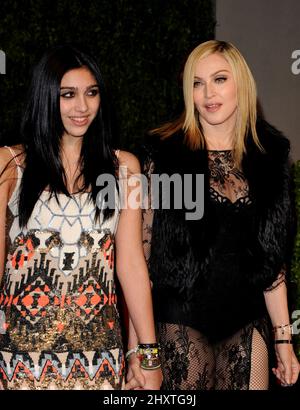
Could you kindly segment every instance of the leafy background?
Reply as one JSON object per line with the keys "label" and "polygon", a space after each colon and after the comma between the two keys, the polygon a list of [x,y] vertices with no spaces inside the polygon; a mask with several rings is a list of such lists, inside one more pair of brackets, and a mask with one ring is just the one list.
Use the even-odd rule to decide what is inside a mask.
{"label": "leafy background", "polygon": [[178,87],[179,74],[187,55],[199,43],[214,37],[214,2],[209,0],[97,0],[91,1],[69,0],[26,0],[21,2],[12,0],[0,0],[0,48],[7,53],[7,74],[1,76],[0,101],[5,101],[5,109],[0,112],[0,136],[3,142],[8,141],[12,142],[18,139],[19,120],[32,66],[37,62],[46,49],[54,45],[70,42],[83,45],[96,57],[109,88],[119,130],[119,146],[129,148],[134,143],[142,139],[146,131],[158,125],[178,111],[181,97]]}
{"label": "leafy background", "polygon": [[[298,218],[297,219],[297,233],[295,243],[294,253],[293,257],[291,277],[292,277],[292,288],[291,301],[290,311],[292,312],[297,310],[299,314],[297,317],[300,319],[300,161],[297,161],[294,165],[295,196],[296,208]],[[294,339],[296,350],[299,359],[300,361],[300,335],[298,334]],[[300,328],[299,324],[297,328]]]}
{"label": "leafy background", "polygon": [[[215,18],[215,2],[210,0],[98,0],[91,1],[69,0],[25,0],[21,2],[14,0],[0,0],[0,49],[5,51],[7,59],[6,75],[0,75],[0,99],[2,108],[0,112],[0,137],[1,145],[19,142],[19,128],[20,118],[32,67],[39,59],[46,49],[58,44],[73,42],[86,46],[96,58],[101,68],[112,98],[112,105],[115,111],[115,124],[119,131],[118,147],[129,149],[140,142],[147,131],[177,114],[181,108],[181,92],[178,86],[181,72],[185,60],[190,51],[200,42],[214,38]],[[298,228],[292,270],[293,295],[291,310],[300,309],[300,230]],[[298,213],[300,216],[300,161],[295,164],[296,199]],[[300,337],[297,336],[298,352],[300,359]]]}

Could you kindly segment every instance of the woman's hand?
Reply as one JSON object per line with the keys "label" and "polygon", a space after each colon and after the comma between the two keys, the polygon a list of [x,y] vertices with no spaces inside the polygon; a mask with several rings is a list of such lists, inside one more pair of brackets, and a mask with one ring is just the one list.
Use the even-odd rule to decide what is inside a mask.
{"label": "woman's hand", "polygon": [[140,361],[135,353],[133,353],[129,356],[128,363],[128,371],[126,377],[127,382],[125,386],[125,390],[134,390],[143,389],[144,386],[146,381],[140,367]]}
{"label": "woman's hand", "polygon": [[145,390],[159,390],[161,386],[163,379],[161,368],[157,368],[159,369],[151,370],[147,370],[141,369],[141,371],[145,378],[146,382],[143,388]]}
{"label": "woman's hand", "polygon": [[159,390],[161,386],[163,378],[161,369],[150,370],[146,370],[142,369],[140,365],[140,361],[136,355],[137,354],[131,354],[129,360],[128,365],[127,382],[125,386],[125,390]]}
{"label": "woman's hand", "polygon": [[297,381],[300,369],[300,365],[294,352],[293,348],[291,344],[275,344],[275,349],[277,361],[277,367],[272,369],[273,373],[279,380],[282,386],[290,386],[296,383]]}

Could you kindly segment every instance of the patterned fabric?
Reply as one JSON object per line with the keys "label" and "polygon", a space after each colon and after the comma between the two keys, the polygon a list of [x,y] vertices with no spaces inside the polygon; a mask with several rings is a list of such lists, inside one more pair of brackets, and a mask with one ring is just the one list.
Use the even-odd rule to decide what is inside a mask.
{"label": "patterned fabric", "polygon": [[163,390],[266,390],[269,384],[268,353],[268,343],[269,336],[268,324],[266,320],[262,319],[253,322],[241,329],[233,335],[215,344],[210,343],[202,333],[192,328],[183,325],[164,323],[157,323],[159,338],[162,349]]}
{"label": "patterned fabric", "polygon": [[14,218],[9,234],[11,244],[9,249],[0,297],[0,307],[4,320],[0,336],[0,379],[5,389],[121,389],[124,385],[124,359],[114,277],[114,238],[119,216],[119,206],[117,201],[115,215],[103,223],[103,216],[95,223],[95,208],[87,193],[74,194],[69,198],[62,194],[58,195],[58,201],[46,191],[42,193],[34,208],[26,229],[20,230],[17,214],[17,200],[22,170],[17,166],[19,175],[17,185],[9,203],[9,208]]}
{"label": "patterned fabric", "polygon": [[208,151],[208,160],[210,175],[210,192],[212,200],[222,203],[228,201],[237,204],[237,201],[241,201],[245,204],[249,204],[251,200],[249,196],[249,190],[248,183],[246,182],[244,174],[235,166],[232,155],[232,151],[228,150],[222,151]]}
{"label": "patterned fabric", "polygon": [[[216,210],[215,214],[220,220],[221,229],[217,239],[219,248],[210,261],[212,280],[211,289],[205,288],[201,289],[204,296],[210,292],[211,297],[205,300],[207,306],[211,307],[215,315],[211,314],[208,318],[218,337],[213,339],[199,329],[204,324],[194,320],[194,323],[199,324],[199,328],[190,326],[187,320],[188,312],[181,316],[179,297],[172,297],[170,288],[161,290],[153,278],[153,293],[158,337],[161,345],[161,349],[164,390],[230,390],[269,389],[269,365],[273,359],[270,355],[270,347],[269,320],[265,317],[255,320],[250,319],[245,325],[239,326],[227,336],[220,339],[220,335],[226,334],[228,321],[235,323],[239,314],[233,300],[226,299],[227,284],[235,286],[240,275],[239,270],[232,281],[234,263],[237,258],[235,252],[240,243],[241,225],[247,231],[240,218],[250,210],[253,202],[249,190],[249,186],[244,174],[236,167],[230,150],[224,151],[208,151],[209,182],[210,202]],[[152,233],[155,211],[150,209],[143,212],[143,235],[144,251],[151,273],[151,248],[156,249],[157,243],[152,243]],[[156,166],[150,157],[144,165],[144,172],[149,178]],[[283,268],[270,290],[278,287],[285,282],[285,272]],[[229,250],[231,264],[221,261],[222,253]],[[191,314],[198,319],[201,313],[199,305],[195,304]],[[223,310],[213,310],[220,300],[224,301]],[[223,314],[228,306],[233,306],[232,315]],[[213,274],[220,272],[215,281]],[[217,279],[221,285],[217,287]],[[245,310],[240,313],[245,316]]]}

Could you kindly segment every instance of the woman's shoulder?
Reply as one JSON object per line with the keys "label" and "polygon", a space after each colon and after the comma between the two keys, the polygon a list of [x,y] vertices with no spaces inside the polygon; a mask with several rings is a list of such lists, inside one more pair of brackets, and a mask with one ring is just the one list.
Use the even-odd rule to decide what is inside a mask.
{"label": "woman's shoulder", "polygon": [[19,144],[20,145],[6,146],[0,147],[0,168],[3,172],[6,168],[9,169],[14,168],[19,165],[19,166],[23,166],[24,160],[25,159],[23,146]]}
{"label": "woman's shoulder", "polygon": [[15,186],[18,175],[18,167],[22,167],[24,161],[23,148],[21,145],[16,145],[7,147],[9,146],[0,147],[0,179],[1,195],[7,195],[8,200],[10,198]]}
{"label": "woman's shoulder", "polygon": [[128,167],[126,168],[130,169],[131,173],[140,173],[141,171],[140,163],[137,157],[137,156],[130,152],[122,150],[116,150],[118,151],[117,158],[118,156],[119,166]]}

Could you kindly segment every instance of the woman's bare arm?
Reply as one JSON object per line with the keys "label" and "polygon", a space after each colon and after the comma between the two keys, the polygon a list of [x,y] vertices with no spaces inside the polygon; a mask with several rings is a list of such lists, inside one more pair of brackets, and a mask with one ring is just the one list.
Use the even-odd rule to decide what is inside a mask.
{"label": "woman's bare arm", "polygon": [[[127,203],[127,209],[122,209],[116,235],[116,247],[117,273],[123,292],[128,309],[139,343],[156,343],[150,282],[142,245],[142,217],[140,208],[133,209],[130,203]],[[121,165],[127,167],[130,174],[140,174],[140,166],[136,157],[129,153],[121,152],[119,157]],[[147,387],[147,381],[144,388],[159,388],[161,381],[161,371],[144,371],[149,381],[151,375],[153,384]],[[128,197],[136,187],[128,187]]]}

